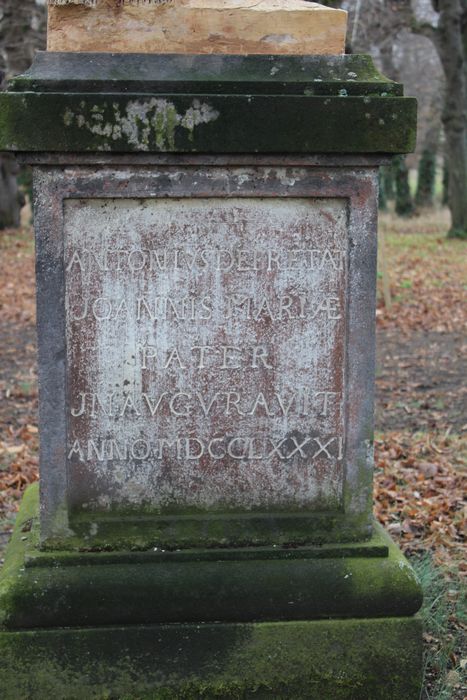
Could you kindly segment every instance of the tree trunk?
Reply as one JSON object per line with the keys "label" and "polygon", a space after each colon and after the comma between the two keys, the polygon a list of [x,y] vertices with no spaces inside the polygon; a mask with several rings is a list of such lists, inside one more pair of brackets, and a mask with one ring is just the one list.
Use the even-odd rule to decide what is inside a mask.
{"label": "tree trunk", "polygon": [[378,174],[378,194],[379,192],[378,200],[378,204],[379,210],[383,211],[387,211],[387,199],[385,189],[384,176],[380,167]]}
{"label": "tree trunk", "polygon": [[429,148],[424,148],[418,166],[418,173],[417,190],[415,200],[416,205],[424,207],[431,207],[434,203],[434,196],[436,173],[436,151]]}
{"label": "tree trunk", "polygon": [[0,229],[19,226],[20,220],[21,197],[17,185],[18,165],[12,156],[8,154],[3,154],[0,158]]}
{"label": "tree trunk", "polygon": [[467,238],[467,119],[466,112],[467,98],[466,71],[462,31],[462,8],[460,0],[439,0],[439,52],[446,78],[446,96],[443,114],[443,122],[446,140],[446,152],[449,170],[449,188],[448,192],[452,221],[448,236]]}
{"label": "tree trunk", "polygon": [[397,156],[393,161],[393,166],[395,171],[396,191],[396,205],[395,210],[397,215],[404,217],[408,217],[412,215],[414,210],[409,183],[409,174],[405,158],[404,156]]}
{"label": "tree trunk", "polygon": [[382,166],[380,169],[382,173],[386,199],[389,201],[394,201],[396,196],[395,185],[395,174],[393,165],[389,165],[387,166]]}
{"label": "tree trunk", "polygon": [[[2,0],[0,12],[0,70],[6,79],[27,69],[31,63],[36,48],[45,48],[46,36],[46,20],[45,7],[34,0]],[[17,182],[18,166],[10,155],[0,155],[0,229],[11,226],[19,226],[21,202],[24,200],[18,190]],[[0,85],[0,90],[5,86]]]}
{"label": "tree trunk", "polygon": [[448,163],[446,155],[444,155],[443,162],[443,167],[442,190],[442,202],[443,206],[448,206],[449,202],[449,170]]}

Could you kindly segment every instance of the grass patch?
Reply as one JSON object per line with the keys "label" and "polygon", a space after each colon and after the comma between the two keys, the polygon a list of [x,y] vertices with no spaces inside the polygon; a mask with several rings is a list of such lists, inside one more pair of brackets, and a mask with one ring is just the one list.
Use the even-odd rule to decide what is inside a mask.
{"label": "grass patch", "polygon": [[467,275],[466,242],[458,239],[448,239],[447,234],[451,224],[448,209],[424,210],[417,216],[405,219],[399,218],[391,213],[381,213],[379,218],[378,285],[378,321],[388,323],[407,331],[419,328],[448,331],[455,330],[463,320],[462,309],[465,305],[465,282]]}
{"label": "grass patch", "polygon": [[410,560],[420,579],[424,593],[424,602],[421,612],[424,623],[425,652],[424,659],[425,680],[421,700],[462,700],[466,686],[466,663],[467,651],[464,632],[467,621],[465,598],[462,579],[456,571],[444,569],[435,565],[430,554],[426,553],[422,555],[411,555]]}

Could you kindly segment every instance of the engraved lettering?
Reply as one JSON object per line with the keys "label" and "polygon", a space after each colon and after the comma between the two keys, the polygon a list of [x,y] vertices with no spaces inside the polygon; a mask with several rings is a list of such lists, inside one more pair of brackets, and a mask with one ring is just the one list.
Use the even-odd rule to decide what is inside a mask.
{"label": "engraved lettering", "polygon": [[[197,460],[201,458],[204,454],[205,448],[203,444],[199,439],[195,438],[187,438],[178,441],[178,454],[180,459],[182,445],[185,448],[184,457],[189,460]],[[192,452],[192,445],[194,450]],[[196,453],[196,449],[198,450]]]}
{"label": "engraved lettering", "polygon": [[[327,446],[335,442],[338,446],[338,459],[342,459],[343,445],[343,437],[333,436],[325,442],[316,437],[304,436],[299,439],[294,436],[286,436],[280,439],[251,437],[246,434],[236,436],[220,436],[206,440],[193,436],[179,436],[171,440],[160,437],[153,442],[142,438],[131,441],[119,441],[115,438],[103,439],[88,439],[85,450],[78,439],[74,441],[68,452],[69,459],[76,455],[80,461],[96,461],[101,462],[132,459],[138,461],[150,459],[162,460],[175,453],[178,459],[199,460],[206,454],[216,460],[222,460],[227,456],[235,460],[249,460],[256,461],[272,457],[275,453],[281,461],[288,461],[296,456],[305,461],[314,460],[322,454],[329,459],[333,458]],[[304,448],[313,441],[320,447],[313,456]],[[267,442],[271,445],[272,449],[267,450]]]}
{"label": "engraved lettering", "polygon": [[238,358],[235,357],[235,354],[242,352],[240,348],[232,346],[221,346],[222,356],[222,362],[221,369],[239,369]]}
{"label": "engraved lettering", "polygon": [[73,268],[74,264],[78,266],[81,272],[85,271],[85,267],[81,258],[79,251],[75,250],[73,253],[69,262],[66,269],[66,272],[70,272]]}
{"label": "engraved lettering", "polygon": [[265,414],[269,416],[273,416],[274,414],[270,409],[265,397],[261,391],[257,396],[251,409],[248,413],[250,415],[255,415],[257,411],[258,407],[263,407]]}
{"label": "engraved lettering", "polygon": [[112,304],[109,298],[97,298],[93,303],[92,307],[92,311],[93,315],[96,320],[106,320],[110,318],[112,314]]}
{"label": "engraved lettering", "polygon": [[344,438],[340,437],[338,439],[338,453],[337,458],[340,462],[343,458],[343,439]]}
{"label": "engraved lettering", "polygon": [[148,369],[147,362],[148,359],[155,359],[157,356],[157,350],[155,346],[146,345],[141,348],[142,359],[141,364],[142,369]]}
{"label": "engraved lettering", "polygon": [[319,415],[324,417],[328,417],[329,399],[333,397],[337,396],[337,392],[321,391],[323,392],[316,392],[315,395],[316,397],[323,396],[323,402],[322,409]]}
{"label": "engraved lettering", "polygon": [[158,440],[158,451],[156,455],[156,459],[160,460],[163,458],[164,450],[164,446],[168,450],[169,450],[173,449],[177,444],[178,446],[178,441],[171,441],[165,438],[162,438]]}
{"label": "engraved lettering", "polygon": [[93,439],[88,439],[87,458],[88,462],[94,458],[99,462],[103,462],[106,458],[105,453],[106,441],[102,441],[99,447],[98,447]]}
{"label": "engraved lettering", "polygon": [[191,272],[227,272],[232,270],[236,272],[286,272],[328,269],[332,271],[342,270],[346,251],[328,248],[288,249],[271,249],[267,251],[254,248],[240,248],[236,249],[222,248],[149,248],[113,249],[104,247],[98,251],[85,248],[76,248],[71,250],[66,270],[68,272],[78,269],[82,272],[90,271],[109,272],[114,271],[136,273],[146,272],[155,273],[176,270]]}
{"label": "engraved lettering", "polygon": [[296,395],[294,394],[286,406],[285,402],[284,404],[283,397],[278,393],[273,394],[276,398],[283,415],[288,416],[292,406],[296,400]]}
{"label": "engraved lettering", "polygon": [[[227,505],[238,512],[286,505],[313,510],[315,503],[331,510],[342,505],[345,482],[344,410],[346,339],[348,216],[346,199],[237,197],[232,189],[228,197],[167,197],[64,200],[64,262],[66,266],[66,322],[67,450],[70,484],[81,483],[75,497],[90,509],[143,502],[157,511],[173,506],[219,512]],[[178,168],[170,168],[167,177],[178,183]],[[250,178],[248,167],[240,177]]]}
{"label": "engraved lettering", "polygon": [[84,392],[80,392],[79,395],[81,398],[81,404],[79,408],[73,408],[73,406],[70,410],[72,416],[74,417],[78,417],[82,416],[85,412],[86,398],[86,393]]}
{"label": "engraved lettering", "polygon": [[208,445],[208,452],[211,457],[216,460],[224,459],[227,453],[221,449],[219,452],[214,452],[214,447],[224,442],[224,438],[213,438]]}
{"label": "engraved lettering", "polygon": [[241,249],[237,250],[237,271],[241,272],[244,271],[258,271],[257,251],[252,251]]}
{"label": "engraved lettering", "polygon": [[79,456],[80,461],[84,461],[84,454],[81,448],[79,440],[75,440],[68,454],[68,459],[72,458],[75,453]]}
{"label": "engraved lettering", "polygon": [[195,395],[201,407],[204,417],[208,417],[210,413],[212,408],[217,401],[218,393],[215,393],[213,398],[209,401],[206,404],[203,397],[199,391]]}
{"label": "engraved lettering", "polygon": [[248,459],[255,461],[264,459],[264,455],[261,451],[260,454],[255,454],[255,439],[251,438],[249,441],[248,455]]}
{"label": "engraved lettering", "polygon": [[290,318],[292,317],[291,313],[290,308],[292,304],[292,299],[290,296],[280,297],[280,307],[279,316],[280,320],[286,317]]}
{"label": "engraved lettering", "polygon": [[235,406],[236,411],[238,415],[245,415],[240,409],[238,405],[240,401],[240,394],[237,392],[227,392],[226,397],[226,404],[225,415],[227,416],[231,415],[231,406]]}
{"label": "engraved lettering", "polygon": [[337,297],[331,296],[331,297],[322,299],[322,301],[318,303],[312,315],[312,318],[316,318],[320,312],[324,312],[329,320],[337,320],[341,318],[340,312],[338,308],[339,300]]}
{"label": "engraved lettering", "polygon": [[295,444],[295,449],[289,454],[287,458],[289,459],[293,457],[297,452],[299,452],[301,457],[306,458],[307,454],[303,451],[303,447],[311,441],[311,438],[309,437],[306,438],[299,444],[297,440],[293,435],[290,440]]}
{"label": "engraved lettering", "polygon": [[206,352],[207,352],[213,349],[209,346],[195,346],[191,347],[191,352],[195,352],[194,351],[198,352],[199,350],[199,357],[197,367],[197,369],[204,369],[205,367],[205,358]]}
{"label": "engraved lettering", "polygon": [[90,251],[90,254],[96,264],[97,268],[100,272],[104,272],[109,271],[108,256],[108,250],[104,248],[101,252],[101,256],[100,258],[96,251]]}
{"label": "engraved lettering", "polygon": [[110,446],[110,451],[109,460],[117,459],[124,460],[128,459],[128,445],[126,441],[122,446],[116,440],[112,439],[108,441]]}
{"label": "engraved lettering", "polygon": [[147,314],[150,320],[154,321],[157,317],[157,313],[156,309],[157,301],[158,300],[154,301],[153,310],[150,307],[146,299],[144,298],[137,298],[137,320],[140,321],[144,318],[143,312]]}
{"label": "engraved lettering", "polygon": [[219,251],[216,257],[216,261],[215,268],[218,271],[229,271],[232,269],[234,260],[231,252],[224,249]]}
{"label": "engraved lettering", "polygon": [[83,320],[87,317],[88,313],[88,301],[86,298],[84,301],[83,309],[81,315],[71,314],[70,315],[70,320],[73,321],[79,321]]}
{"label": "engraved lettering", "polygon": [[271,321],[275,320],[271,309],[269,300],[264,296],[258,305],[259,307],[254,316],[254,317],[257,322],[264,313],[267,318],[268,316]]}
{"label": "engraved lettering", "polygon": [[[229,441],[227,448],[227,452],[229,456],[233,459],[237,460],[241,460],[247,458],[248,454],[248,440],[243,437],[236,437]],[[237,444],[241,444],[245,445],[243,452],[238,453],[238,452],[233,450],[236,448]]]}
{"label": "engraved lettering", "polygon": [[151,447],[148,441],[142,439],[134,441],[131,445],[130,452],[132,459],[137,460],[147,460],[149,457],[151,451]]}
{"label": "engraved lettering", "polygon": [[227,298],[228,305],[227,312],[227,318],[232,318],[236,311],[243,310],[245,313],[245,318],[250,320],[251,316],[251,298],[248,296],[232,295]]}
{"label": "engraved lettering", "polygon": [[168,369],[173,364],[178,363],[178,367],[181,369],[186,369],[186,366],[182,364],[182,362],[179,355],[178,351],[175,347],[170,353],[166,362],[164,366],[164,369]]}
{"label": "engraved lettering", "polygon": [[150,267],[151,271],[157,270],[158,271],[165,271],[167,268],[167,250],[165,249],[161,251],[151,250],[149,251]]}
{"label": "engraved lettering", "polygon": [[314,438],[314,440],[317,444],[319,449],[317,450],[313,456],[313,459],[316,459],[322,452],[330,459],[331,459],[331,455],[329,451],[327,449],[328,446],[333,443],[336,439],[335,437],[331,437],[324,445],[319,438]]}
{"label": "engraved lettering", "polygon": [[128,256],[128,264],[129,268],[133,271],[140,271],[145,267],[146,263],[147,257],[146,253],[141,250],[131,250]]}
{"label": "engraved lettering", "polygon": [[134,398],[129,394],[125,399],[123,406],[120,412],[120,416],[124,416],[126,413],[128,411],[135,414],[136,416],[140,416],[141,414],[134,402]]}
{"label": "engraved lettering", "polygon": [[280,450],[283,444],[287,442],[287,438],[282,438],[281,440],[277,441],[277,442],[271,439],[269,440],[273,447],[273,448],[269,453],[267,456],[269,459],[275,455],[276,454],[278,455],[279,459],[283,460],[284,458],[282,453]]}
{"label": "engraved lettering", "polygon": [[254,346],[252,350],[252,354],[253,354],[251,366],[253,368],[259,367],[258,361],[261,361],[263,367],[269,369],[273,369],[272,365],[267,363],[268,353],[267,349],[263,346]]}
{"label": "engraved lettering", "polygon": [[152,417],[155,416],[163,400],[167,395],[167,392],[163,392],[160,396],[157,401],[153,401],[146,393],[142,393],[142,397],[147,406]]}
{"label": "engraved lettering", "polygon": [[191,407],[189,406],[186,407],[185,410],[177,410],[176,406],[176,402],[180,400],[182,396],[190,400],[191,396],[184,392],[179,392],[172,397],[169,403],[169,409],[173,416],[179,416],[188,417],[191,412]]}
{"label": "engraved lettering", "polygon": [[115,318],[118,318],[123,312],[124,317],[128,317],[129,316],[129,312],[126,300],[122,299],[118,305],[115,314]]}

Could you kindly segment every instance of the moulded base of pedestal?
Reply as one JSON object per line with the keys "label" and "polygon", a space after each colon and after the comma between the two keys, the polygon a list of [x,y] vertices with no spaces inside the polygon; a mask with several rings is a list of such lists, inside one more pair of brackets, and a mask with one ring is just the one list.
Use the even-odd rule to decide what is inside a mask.
{"label": "moulded base of pedestal", "polygon": [[418,700],[422,681],[421,625],[418,617],[400,618],[329,620],[239,624],[191,624],[38,630],[0,633],[0,693],[3,700],[51,700],[111,699],[115,700],[224,699],[264,698],[381,700]]}
{"label": "moulded base of pedestal", "polygon": [[0,700],[70,700],[74,699],[127,700],[283,698],[416,700],[421,686],[421,623],[415,614],[421,605],[421,588],[409,564],[387,535],[377,526],[370,541],[298,548],[264,547],[222,550],[73,552],[39,550],[37,534],[38,500],[36,487],[26,493],[0,578]]}
{"label": "moulded base of pedestal", "polygon": [[38,546],[38,506],[37,489],[30,489],[25,496],[0,578],[0,627],[11,630],[39,628],[156,624],[175,623],[242,623],[344,618],[400,617],[414,615],[422,604],[422,595],[419,583],[409,563],[381,527],[375,524],[372,539],[363,542],[301,547],[257,547],[205,549],[126,551],[41,551]]}

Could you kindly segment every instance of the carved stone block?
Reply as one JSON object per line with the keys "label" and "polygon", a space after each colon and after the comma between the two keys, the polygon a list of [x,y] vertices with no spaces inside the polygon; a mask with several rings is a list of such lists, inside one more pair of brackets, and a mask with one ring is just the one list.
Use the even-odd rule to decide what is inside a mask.
{"label": "carved stone block", "polygon": [[303,0],[261,0],[253,4],[247,0],[171,0],[155,2],[116,2],[112,0],[96,0],[92,2],[53,2],[49,7],[48,34],[48,51],[121,52],[125,53],[252,54],[284,54],[295,55],[318,54],[344,54],[347,13]]}

